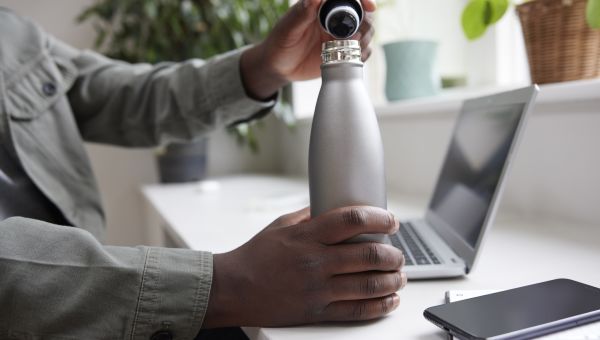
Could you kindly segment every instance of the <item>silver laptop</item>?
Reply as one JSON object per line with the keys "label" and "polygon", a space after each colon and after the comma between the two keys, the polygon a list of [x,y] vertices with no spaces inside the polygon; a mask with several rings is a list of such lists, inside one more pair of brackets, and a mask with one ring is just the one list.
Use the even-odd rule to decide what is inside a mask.
{"label": "silver laptop", "polygon": [[432,197],[425,216],[421,219],[402,222],[398,233],[390,237],[392,244],[404,251],[406,262],[405,271],[409,279],[449,277],[466,275],[472,270],[486,232],[493,222],[496,211],[507,175],[508,169],[514,157],[519,138],[523,133],[528,115],[532,109],[534,100],[539,90],[537,85],[521,89],[465,101],[458,117],[446,156]]}

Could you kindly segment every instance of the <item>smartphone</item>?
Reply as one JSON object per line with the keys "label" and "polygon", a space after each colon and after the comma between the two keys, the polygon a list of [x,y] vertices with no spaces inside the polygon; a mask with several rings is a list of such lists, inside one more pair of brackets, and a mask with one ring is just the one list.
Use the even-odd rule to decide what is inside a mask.
{"label": "smartphone", "polygon": [[567,279],[558,279],[540,283],[428,308],[424,312],[425,318],[460,339],[529,339],[600,320],[600,289],[575,281]]}

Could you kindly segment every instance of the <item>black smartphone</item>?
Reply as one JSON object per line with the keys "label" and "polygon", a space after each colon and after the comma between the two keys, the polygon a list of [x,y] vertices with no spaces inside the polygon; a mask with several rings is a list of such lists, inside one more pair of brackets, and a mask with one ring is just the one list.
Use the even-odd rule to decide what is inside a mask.
{"label": "black smartphone", "polygon": [[540,283],[429,308],[424,311],[425,318],[460,339],[529,339],[600,320],[600,289],[575,281],[567,279],[558,279]]}

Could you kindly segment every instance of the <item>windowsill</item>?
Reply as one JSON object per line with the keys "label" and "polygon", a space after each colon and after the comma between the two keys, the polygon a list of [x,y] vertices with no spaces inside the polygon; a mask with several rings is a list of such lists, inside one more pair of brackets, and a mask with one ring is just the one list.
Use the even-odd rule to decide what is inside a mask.
{"label": "windowsill", "polygon": [[[465,88],[445,90],[435,97],[421,98],[382,104],[376,106],[376,111],[378,115],[383,117],[388,116],[421,114],[447,112],[453,112],[459,110],[463,101],[468,99],[492,94],[518,88],[527,85],[515,86],[508,87],[480,88]],[[565,102],[596,100],[600,100],[600,79],[593,79],[540,85],[540,93],[537,98],[537,104],[551,104]]]}
{"label": "windowsill", "polygon": [[[506,87],[470,88],[461,88],[444,90],[438,95],[431,97],[419,98],[401,101],[384,103],[375,105],[375,109],[379,117],[387,117],[413,115],[434,114],[438,114],[448,112],[457,112],[460,108],[463,101],[468,99],[492,94],[518,88],[526,85]],[[591,79],[541,85],[539,94],[537,100],[537,104],[551,104],[569,102],[575,102],[595,100],[600,100],[600,79]],[[308,115],[305,114],[298,118],[298,122],[309,121],[312,119],[312,114]]]}

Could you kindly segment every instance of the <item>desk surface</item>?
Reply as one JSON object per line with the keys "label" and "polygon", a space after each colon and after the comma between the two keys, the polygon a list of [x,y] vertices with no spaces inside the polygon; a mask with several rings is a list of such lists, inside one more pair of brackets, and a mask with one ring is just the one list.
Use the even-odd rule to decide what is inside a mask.
{"label": "desk surface", "polygon": [[[600,286],[600,225],[574,225],[567,222],[553,221],[525,221],[519,218],[500,215],[498,220],[489,232],[478,263],[471,274],[464,278],[421,281],[411,281],[404,290],[400,292],[401,304],[398,309],[383,319],[371,322],[347,324],[333,324],[274,329],[270,328],[245,328],[246,333],[253,339],[314,339],[318,338],[341,339],[373,337],[377,339],[445,339],[445,335],[422,317],[423,310],[430,306],[442,303],[445,290],[488,289],[507,289],[561,277],[573,279],[595,286]],[[181,246],[193,249],[220,252],[229,251],[244,243],[278,216],[308,205],[308,192],[305,180],[260,176],[241,176],[194,184],[146,186],[143,191],[151,209],[159,216],[167,234]],[[421,216],[426,201],[395,198],[392,194],[389,209],[401,218]]]}

